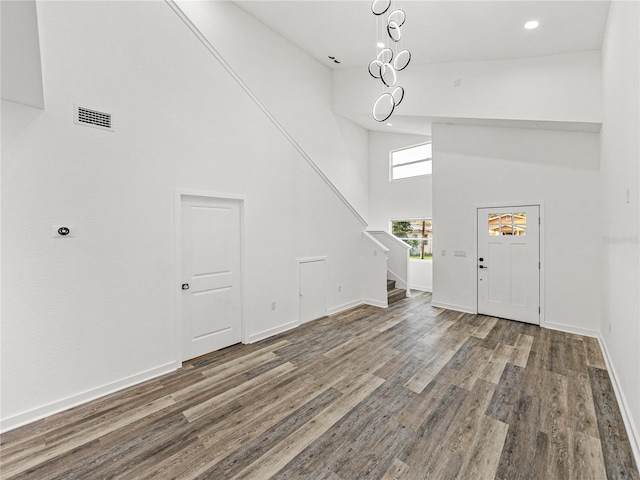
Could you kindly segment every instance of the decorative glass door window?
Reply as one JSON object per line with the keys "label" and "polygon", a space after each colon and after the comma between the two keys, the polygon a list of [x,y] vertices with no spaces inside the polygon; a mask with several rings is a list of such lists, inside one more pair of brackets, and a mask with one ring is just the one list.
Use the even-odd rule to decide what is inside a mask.
{"label": "decorative glass door window", "polygon": [[518,213],[488,213],[488,234],[491,236],[506,235],[511,235],[522,236],[526,235],[526,213],[522,212]]}

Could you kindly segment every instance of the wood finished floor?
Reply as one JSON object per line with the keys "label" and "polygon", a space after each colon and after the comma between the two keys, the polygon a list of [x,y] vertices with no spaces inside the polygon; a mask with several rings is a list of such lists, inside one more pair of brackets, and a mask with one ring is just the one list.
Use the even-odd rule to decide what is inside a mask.
{"label": "wood finished floor", "polygon": [[429,294],[417,294],[388,308],[360,307],[252,345],[238,345],[189,362],[181,370],[9,432],[1,436],[1,477],[5,479],[271,479],[494,479],[639,479],[637,470],[598,343],[594,339],[542,329],[530,325],[432,308]]}

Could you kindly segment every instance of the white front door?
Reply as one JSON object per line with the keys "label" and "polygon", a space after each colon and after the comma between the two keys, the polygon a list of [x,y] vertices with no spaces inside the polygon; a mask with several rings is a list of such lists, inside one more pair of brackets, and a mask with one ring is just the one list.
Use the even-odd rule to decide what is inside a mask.
{"label": "white front door", "polygon": [[183,360],[190,359],[239,342],[241,338],[241,284],[240,255],[240,206],[239,201],[195,196],[183,196],[181,202],[181,253],[182,285],[182,332]]}
{"label": "white front door", "polygon": [[540,324],[540,226],[539,205],[531,206],[516,206],[493,208],[478,208],[477,213],[478,250],[477,269],[478,301],[478,314],[482,314],[536,324]]}
{"label": "white front door", "polygon": [[314,261],[301,261],[299,264],[299,287],[300,309],[300,323],[304,323],[313,320],[326,316],[326,262],[322,260]]}

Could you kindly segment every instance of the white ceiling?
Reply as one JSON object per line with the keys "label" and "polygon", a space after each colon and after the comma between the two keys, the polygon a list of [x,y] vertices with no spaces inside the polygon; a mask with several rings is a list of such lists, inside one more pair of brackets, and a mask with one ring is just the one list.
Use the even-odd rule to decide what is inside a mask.
{"label": "white ceiling", "polygon": [[[477,0],[471,1],[393,0],[393,8],[402,8],[407,13],[407,20],[402,29],[402,47],[411,50],[413,63],[429,64],[529,57],[601,49],[610,1],[509,0],[493,1]],[[236,4],[288,40],[331,68],[366,68],[376,53],[376,16],[371,13],[371,0],[332,1],[328,0],[236,0]],[[524,30],[523,24],[530,19],[537,19],[541,24],[536,30]],[[338,65],[328,59],[329,54],[342,62]]]}

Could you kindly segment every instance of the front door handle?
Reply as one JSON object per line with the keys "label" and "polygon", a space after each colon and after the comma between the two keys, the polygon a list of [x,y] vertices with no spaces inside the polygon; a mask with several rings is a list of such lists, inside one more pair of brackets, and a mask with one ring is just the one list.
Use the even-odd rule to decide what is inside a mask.
{"label": "front door handle", "polygon": [[482,265],[480,265],[479,268],[482,269],[487,269],[489,268]]}

